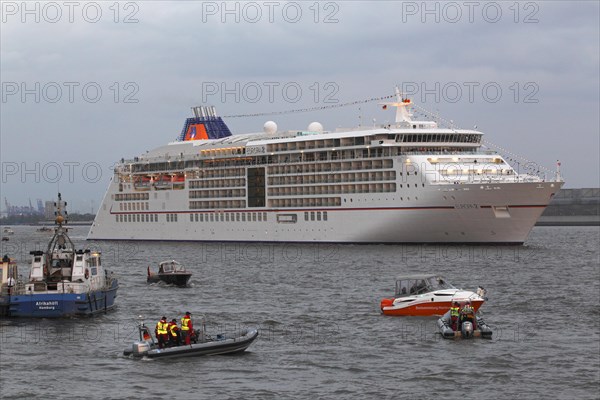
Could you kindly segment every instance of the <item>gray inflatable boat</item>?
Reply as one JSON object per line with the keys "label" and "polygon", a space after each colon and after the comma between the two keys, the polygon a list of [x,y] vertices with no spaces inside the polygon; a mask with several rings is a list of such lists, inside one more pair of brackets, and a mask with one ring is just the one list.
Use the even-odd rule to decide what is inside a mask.
{"label": "gray inflatable boat", "polygon": [[244,351],[251,345],[258,335],[258,329],[246,329],[235,335],[219,334],[214,336],[210,336],[205,333],[204,324],[202,324],[203,329],[195,330],[195,335],[192,336],[192,343],[189,345],[182,345],[163,348],[159,348],[157,343],[153,339],[147,326],[139,322],[140,340],[133,343],[130,348],[126,348],[123,352],[124,356],[155,358],[185,357],[196,356],[221,355],[239,353]]}
{"label": "gray inflatable boat", "polygon": [[491,339],[492,335],[492,330],[479,315],[476,315],[476,329],[473,329],[473,324],[467,320],[461,324],[461,329],[456,331],[452,329],[450,311],[448,311],[440,318],[439,318],[437,323],[439,331],[443,338],[487,338]]}

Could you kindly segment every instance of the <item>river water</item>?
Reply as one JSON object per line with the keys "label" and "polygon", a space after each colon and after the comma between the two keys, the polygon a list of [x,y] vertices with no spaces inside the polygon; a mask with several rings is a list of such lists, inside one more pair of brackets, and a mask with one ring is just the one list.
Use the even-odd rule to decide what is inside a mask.
{"label": "river water", "polygon": [[[55,320],[0,319],[0,397],[30,399],[130,398],[261,399],[309,398],[320,399],[405,399],[448,398],[535,399],[544,398],[597,399],[600,386],[600,230],[596,227],[535,227],[525,246],[451,246],[218,244],[143,242],[85,242],[88,227],[73,227],[70,233],[75,243],[103,251],[103,265],[119,274],[120,285],[116,310],[96,317]],[[489,299],[481,309],[487,323],[494,329],[493,340],[445,341],[436,332],[436,318],[385,317],[379,313],[379,300],[393,294],[395,275],[427,272],[440,273],[456,286],[469,289],[485,286]],[[152,327],[162,315],[177,319],[190,310],[197,322],[202,314],[206,315],[208,334],[257,327],[261,334],[247,352],[240,355],[167,360],[134,360],[121,355],[137,336],[135,321],[140,314]],[[17,226],[10,242],[2,242],[2,252],[18,259],[21,274],[28,274],[29,251],[44,248],[49,237],[31,227]],[[179,288],[145,282],[147,266],[173,257],[193,271],[191,288]]]}

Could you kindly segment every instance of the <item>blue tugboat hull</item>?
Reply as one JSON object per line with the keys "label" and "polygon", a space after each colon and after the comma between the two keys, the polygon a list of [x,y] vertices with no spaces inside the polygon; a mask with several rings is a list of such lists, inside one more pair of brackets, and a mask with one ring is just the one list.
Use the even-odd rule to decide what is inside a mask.
{"label": "blue tugboat hull", "polygon": [[107,311],[114,307],[115,300],[117,295],[118,284],[115,280],[110,289],[96,291],[85,293],[50,293],[12,296],[8,301],[8,316],[13,317],[56,318],[74,316],[81,316],[90,315]]}

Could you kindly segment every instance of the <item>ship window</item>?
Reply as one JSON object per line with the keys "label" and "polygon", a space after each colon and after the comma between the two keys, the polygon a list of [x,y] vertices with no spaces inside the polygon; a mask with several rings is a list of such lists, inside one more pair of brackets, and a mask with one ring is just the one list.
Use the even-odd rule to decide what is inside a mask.
{"label": "ship window", "polygon": [[199,218],[198,220],[199,217],[197,213],[193,215],[195,216],[195,222],[198,222]]}
{"label": "ship window", "polygon": [[267,214],[265,211],[263,214],[263,221],[267,221]]}
{"label": "ship window", "polygon": [[193,222],[193,219],[194,215],[192,214],[190,214],[190,222]]}
{"label": "ship window", "polygon": [[241,221],[245,222],[246,220],[246,213],[242,213],[241,216]]}
{"label": "ship window", "polygon": [[256,213],[252,213],[252,221],[256,222],[255,221],[257,220]]}
{"label": "ship window", "polygon": [[309,214],[308,212],[304,212],[304,220],[307,221],[309,220]]}
{"label": "ship window", "polygon": [[220,221],[223,222],[224,220],[224,215],[222,212],[220,215]]}
{"label": "ship window", "polygon": [[316,214],[316,217],[317,221],[321,221],[321,213],[319,210]]}
{"label": "ship window", "polygon": [[116,222],[119,222],[119,215],[116,215]]}
{"label": "ship window", "polygon": [[314,221],[315,219],[315,212],[313,212],[309,213],[311,214],[311,221]]}
{"label": "ship window", "polygon": [[225,221],[229,222],[229,213],[226,213],[225,216]]}
{"label": "ship window", "polygon": [[262,221],[262,213],[258,213],[258,221]]}
{"label": "ship window", "polygon": [[327,213],[325,210],[323,213],[323,221],[327,221],[328,217]]}

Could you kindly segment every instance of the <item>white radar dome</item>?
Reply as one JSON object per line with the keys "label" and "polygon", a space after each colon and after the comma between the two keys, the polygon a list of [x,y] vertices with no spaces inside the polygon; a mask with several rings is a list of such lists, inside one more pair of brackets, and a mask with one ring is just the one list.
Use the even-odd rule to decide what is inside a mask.
{"label": "white radar dome", "polygon": [[323,127],[321,123],[317,122],[311,122],[308,127],[308,131],[313,132],[323,133]]}
{"label": "white radar dome", "polygon": [[268,134],[275,134],[277,131],[277,124],[273,121],[268,121],[264,124],[263,128],[264,132]]}

